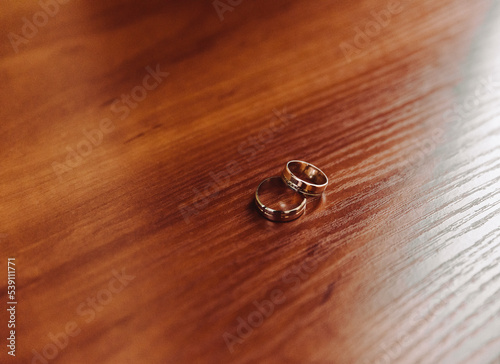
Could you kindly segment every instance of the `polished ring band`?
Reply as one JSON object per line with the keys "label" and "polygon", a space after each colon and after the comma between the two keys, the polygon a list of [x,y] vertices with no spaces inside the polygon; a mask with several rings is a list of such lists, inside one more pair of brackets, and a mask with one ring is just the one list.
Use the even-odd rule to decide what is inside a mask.
{"label": "polished ring band", "polygon": [[[259,197],[259,191],[262,185],[267,182],[271,179],[280,179],[280,177],[269,177],[260,183],[255,193],[255,203],[259,211],[263,216],[271,221],[280,222],[292,221],[300,217],[304,213],[306,204],[306,199],[302,196],[302,200],[298,206],[292,209],[288,210],[275,210],[264,205],[261,201]],[[285,186],[282,187],[286,188]]]}
{"label": "polished ring band", "polygon": [[282,179],[289,187],[296,191],[308,196],[320,196],[326,188],[328,184],[328,179],[325,173],[323,173],[320,169],[309,163],[297,160],[293,160],[288,162],[282,172]]}

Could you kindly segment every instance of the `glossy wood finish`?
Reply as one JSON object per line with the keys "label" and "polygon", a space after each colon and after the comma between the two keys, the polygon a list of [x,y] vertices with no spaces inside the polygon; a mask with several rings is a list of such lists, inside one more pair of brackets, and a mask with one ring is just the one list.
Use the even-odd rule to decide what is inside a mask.
{"label": "glossy wood finish", "polygon": [[[4,1],[0,6],[0,80],[0,151],[1,251],[0,272],[6,272],[7,257],[17,258],[17,357],[9,358],[5,344],[7,313],[1,309],[2,363],[288,363],[500,363],[500,36],[500,3],[491,0],[351,1],[243,1],[219,17],[211,1],[70,1],[52,9],[53,15],[44,19],[39,2]],[[309,161],[326,172],[331,182],[320,202],[309,203],[304,217],[281,225],[264,220],[255,210],[252,200],[256,186],[266,177],[279,174],[285,162],[293,158]],[[16,54],[8,34],[23,35],[24,18],[31,22],[35,14],[36,30],[25,24],[25,41],[15,38]],[[0,300],[7,303],[7,276],[1,273]],[[92,133],[96,145],[89,144],[83,130]],[[80,151],[86,157],[78,158],[70,150]]]}

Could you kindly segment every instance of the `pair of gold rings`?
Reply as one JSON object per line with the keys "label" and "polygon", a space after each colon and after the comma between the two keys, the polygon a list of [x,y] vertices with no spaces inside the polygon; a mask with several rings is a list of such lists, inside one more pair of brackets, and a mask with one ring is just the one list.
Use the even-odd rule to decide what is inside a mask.
{"label": "pair of gold rings", "polygon": [[[328,183],[328,177],[320,169],[309,163],[298,160],[291,160],[285,166],[280,177],[270,177],[261,182],[255,193],[255,203],[260,213],[266,218],[272,221],[279,222],[291,221],[297,219],[304,213],[306,205],[306,196],[311,197],[319,197],[327,187]],[[283,210],[270,208],[263,203],[259,194],[264,185],[270,183],[283,183],[295,192],[295,207]]]}

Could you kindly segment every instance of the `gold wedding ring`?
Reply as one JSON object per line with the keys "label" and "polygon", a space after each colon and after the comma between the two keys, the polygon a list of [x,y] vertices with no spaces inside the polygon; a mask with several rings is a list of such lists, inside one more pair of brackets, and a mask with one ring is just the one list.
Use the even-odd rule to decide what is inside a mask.
{"label": "gold wedding ring", "polygon": [[309,163],[297,160],[293,160],[288,162],[282,172],[281,176],[284,182],[292,189],[302,194],[315,197],[320,196],[328,185],[328,179],[325,173],[323,173],[320,169]]}
{"label": "gold wedding ring", "polygon": [[[306,204],[306,198],[298,193],[297,194],[301,202],[297,204],[297,206],[289,210],[276,210],[266,206],[263,204],[259,196],[259,191],[263,185],[273,179],[277,179],[281,181],[281,177],[269,177],[260,183],[255,193],[255,203],[260,213],[266,218],[272,221],[281,222],[292,221],[300,217],[304,213]],[[286,190],[287,187],[284,184],[283,186]]]}

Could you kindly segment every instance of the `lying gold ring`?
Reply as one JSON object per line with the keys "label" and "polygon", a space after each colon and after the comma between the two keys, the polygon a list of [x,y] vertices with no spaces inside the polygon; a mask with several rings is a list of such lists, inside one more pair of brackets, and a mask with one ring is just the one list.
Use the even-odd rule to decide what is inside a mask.
{"label": "lying gold ring", "polygon": [[[272,179],[282,179],[279,177],[269,177],[261,182],[257,188],[255,195],[255,203],[260,213],[266,218],[272,221],[279,222],[293,221],[301,216],[305,212],[306,201],[305,197],[299,194],[297,194],[303,198],[299,205],[292,209],[288,210],[275,210],[264,205],[261,201],[259,197],[259,190],[263,184],[267,182]],[[286,189],[286,185],[282,187]]]}
{"label": "lying gold ring", "polygon": [[328,179],[325,173],[323,173],[320,169],[309,163],[297,160],[293,160],[288,162],[282,172],[282,179],[289,187],[296,191],[308,196],[320,196],[326,188],[328,184]]}

